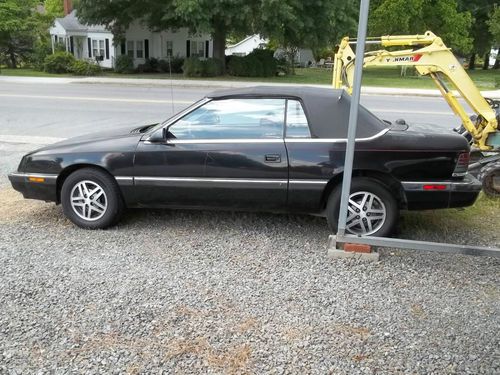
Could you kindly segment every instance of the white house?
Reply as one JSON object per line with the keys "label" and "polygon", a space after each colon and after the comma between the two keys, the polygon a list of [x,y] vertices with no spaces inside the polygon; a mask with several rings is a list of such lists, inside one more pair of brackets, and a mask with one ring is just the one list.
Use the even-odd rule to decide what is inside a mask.
{"label": "white house", "polygon": [[159,59],[164,59],[177,56],[182,57],[191,57],[208,58],[213,56],[213,42],[209,34],[195,35],[190,34],[187,28],[182,28],[172,31],[153,32],[143,26],[137,20],[130,25],[125,34],[125,40],[121,41],[116,47],[116,56],[120,55],[127,54],[133,58],[135,66],[144,63],[145,59],[153,57]]}
{"label": "white house", "polygon": [[76,11],[74,10],[62,18],[57,18],[50,30],[53,53],[57,44],[62,44],[66,51],[71,53],[78,59],[83,59],[98,60],[101,66],[111,68],[115,57],[115,49],[113,45],[113,34],[100,25],[85,25],[81,24],[76,16]]}
{"label": "white house", "polygon": [[[226,48],[225,53],[228,57],[229,55],[246,56],[254,50],[260,48],[266,48],[269,41],[266,39],[262,38],[259,34],[255,34],[247,37],[239,42]],[[307,67],[315,64],[314,56],[312,50],[307,48],[300,48],[295,55],[295,61],[299,66]],[[284,55],[284,50],[280,48],[275,51],[274,57],[279,58]]]}
{"label": "white house", "polygon": [[500,53],[500,48],[492,48],[490,51],[489,61],[489,65],[492,66],[494,66],[495,63],[497,58],[498,58],[498,54]]}
{"label": "white house", "polygon": [[226,48],[225,53],[226,56],[234,55],[241,56],[245,56],[252,52],[255,49],[260,48],[264,48],[268,45],[268,40],[261,38],[259,34],[255,34],[247,37],[236,44],[230,45]]}
{"label": "white house", "polygon": [[[301,48],[296,51],[294,59],[295,63],[301,67],[305,67],[314,66],[315,64],[315,59],[312,50],[307,48]],[[283,56],[285,56],[285,50],[281,48],[278,48],[275,52],[274,57],[279,58]]]}
{"label": "white house", "polygon": [[57,18],[50,30],[53,52],[57,44],[61,44],[66,51],[72,53],[77,59],[97,61],[102,67],[113,68],[116,57],[127,54],[132,57],[135,66],[144,63],[146,59],[151,58],[164,59],[170,56],[188,57],[195,56],[202,58],[213,57],[213,42],[209,34],[191,35],[185,27],[174,31],[154,32],[145,27],[138,21],[133,22],[125,33],[125,39],[121,41],[115,41],[112,33],[102,25],[89,25],[83,24],[79,21],[75,10],[71,10],[71,0],[65,0],[64,5],[66,16],[61,18]]}

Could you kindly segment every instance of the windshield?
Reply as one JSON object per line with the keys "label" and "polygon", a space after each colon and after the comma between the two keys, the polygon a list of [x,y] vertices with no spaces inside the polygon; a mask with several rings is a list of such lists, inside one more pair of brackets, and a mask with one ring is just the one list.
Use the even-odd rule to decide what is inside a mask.
{"label": "windshield", "polygon": [[151,128],[150,131],[153,132],[176,120],[180,118],[194,109],[209,100],[205,97],[195,102],[189,106],[178,112],[173,115],[157,125]]}

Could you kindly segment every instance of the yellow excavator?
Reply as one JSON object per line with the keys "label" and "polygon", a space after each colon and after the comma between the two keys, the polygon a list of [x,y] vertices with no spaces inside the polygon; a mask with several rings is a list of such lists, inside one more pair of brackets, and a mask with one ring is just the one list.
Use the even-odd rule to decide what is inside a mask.
{"label": "yellow excavator", "polygon": [[[388,50],[384,49],[366,52],[364,56],[364,67],[379,66],[413,66],[420,75],[431,77],[453,112],[461,118],[462,125],[456,130],[470,141],[472,147],[470,171],[482,181],[484,191],[488,196],[500,197],[500,101],[484,98],[455,56],[439,37],[430,31],[422,35],[392,35],[366,39],[368,44],[376,44],[385,48],[400,47],[408,47],[401,50]],[[357,41],[345,36],[337,48],[334,60],[333,77],[333,87],[342,88],[351,93],[353,84],[354,74],[355,53],[351,47]],[[460,102],[459,97],[463,99],[476,114],[470,117]],[[450,89],[446,80],[458,92],[458,96]]]}

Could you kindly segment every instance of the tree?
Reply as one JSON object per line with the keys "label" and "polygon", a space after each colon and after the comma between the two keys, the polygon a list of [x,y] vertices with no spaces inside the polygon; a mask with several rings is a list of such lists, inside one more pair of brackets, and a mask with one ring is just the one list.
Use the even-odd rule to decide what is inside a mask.
{"label": "tree", "polygon": [[495,0],[460,0],[459,3],[461,9],[468,11],[472,14],[474,21],[472,25],[470,34],[473,39],[473,44],[470,57],[469,65],[469,69],[474,69],[475,67],[476,55],[484,56],[484,61],[483,70],[488,68],[489,53],[492,43],[492,37],[489,31],[487,22],[494,5]]}
{"label": "tree", "polygon": [[357,2],[352,0],[339,2],[324,0],[315,0],[306,2],[299,0],[278,1],[274,0],[261,0],[261,15],[258,24],[259,31],[264,35],[269,37],[284,49],[293,67],[294,63],[293,59],[299,49],[303,47],[314,49],[337,43],[341,36],[352,33],[356,30],[356,24]]}
{"label": "tree", "polygon": [[492,36],[494,44],[497,46],[500,46],[500,6],[495,5],[494,9],[493,10],[487,23],[489,27],[489,30]]}
{"label": "tree", "polygon": [[63,17],[64,15],[64,10],[63,1],[61,0],[45,0],[44,5],[45,10],[47,14],[48,15],[49,15],[53,18],[59,17]]}
{"label": "tree", "polygon": [[[498,49],[500,46],[500,6],[495,5],[494,9],[491,13],[490,18],[488,21],[489,30],[493,38],[493,42]],[[497,53],[497,57],[494,65],[494,69],[498,69],[500,66],[500,53]]]}
{"label": "tree", "polygon": [[446,44],[456,51],[466,53],[470,51],[472,47],[472,39],[469,35],[469,31],[472,23],[472,17],[469,11],[460,11],[456,0],[374,0],[371,5],[371,13],[369,21],[370,34],[375,35],[402,34],[422,34],[427,30],[431,30],[437,35],[441,37]]}
{"label": "tree", "polygon": [[254,33],[261,33],[266,36],[275,37],[287,45],[300,46],[310,46],[322,43],[335,35],[330,32],[334,29],[333,20],[343,20],[347,13],[335,15],[332,9],[341,10],[346,8],[345,3],[352,5],[355,1],[340,2],[325,0],[314,0],[306,2],[299,0],[170,0],[163,1],[151,0],[130,0],[123,2],[112,0],[81,0],[78,9],[79,17],[86,23],[107,25],[119,39],[126,29],[137,18],[152,30],[162,30],[173,28],[187,27],[191,33],[201,33],[206,32],[212,35],[214,47],[214,56],[225,63],[225,46],[228,35],[246,35]]}
{"label": "tree", "polygon": [[38,18],[36,10],[36,2],[33,0],[5,0],[0,3],[0,56],[11,68],[16,68],[20,59],[27,57],[31,52],[37,37],[38,23]]}
{"label": "tree", "polygon": [[82,0],[78,7],[78,15],[84,22],[106,24],[119,38],[133,21],[140,20],[147,26],[153,30],[163,30],[171,28],[188,27],[191,33],[211,33],[213,40],[214,56],[224,63],[225,59],[225,44],[228,33],[249,33],[253,31],[253,22],[255,15],[259,13],[258,2],[251,2],[244,0],[171,0],[167,1],[147,0],[130,0],[125,3],[111,0]]}

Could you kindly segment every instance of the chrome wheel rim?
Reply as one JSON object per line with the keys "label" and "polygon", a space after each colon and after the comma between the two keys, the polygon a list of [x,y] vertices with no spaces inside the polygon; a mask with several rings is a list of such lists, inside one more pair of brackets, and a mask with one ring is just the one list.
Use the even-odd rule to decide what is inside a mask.
{"label": "chrome wheel rim", "polygon": [[386,220],[386,208],[382,200],[376,195],[370,192],[363,191],[352,193],[349,198],[348,213],[346,224],[346,230],[352,234],[366,236],[377,232],[384,224]]}
{"label": "chrome wheel rim", "polygon": [[89,180],[85,180],[76,184],[71,191],[70,197],[72,210],[81,218],[87,221],[95,221],[101,218],[106,213],[107,207],[107,197],[103,188],[95,182]]}

